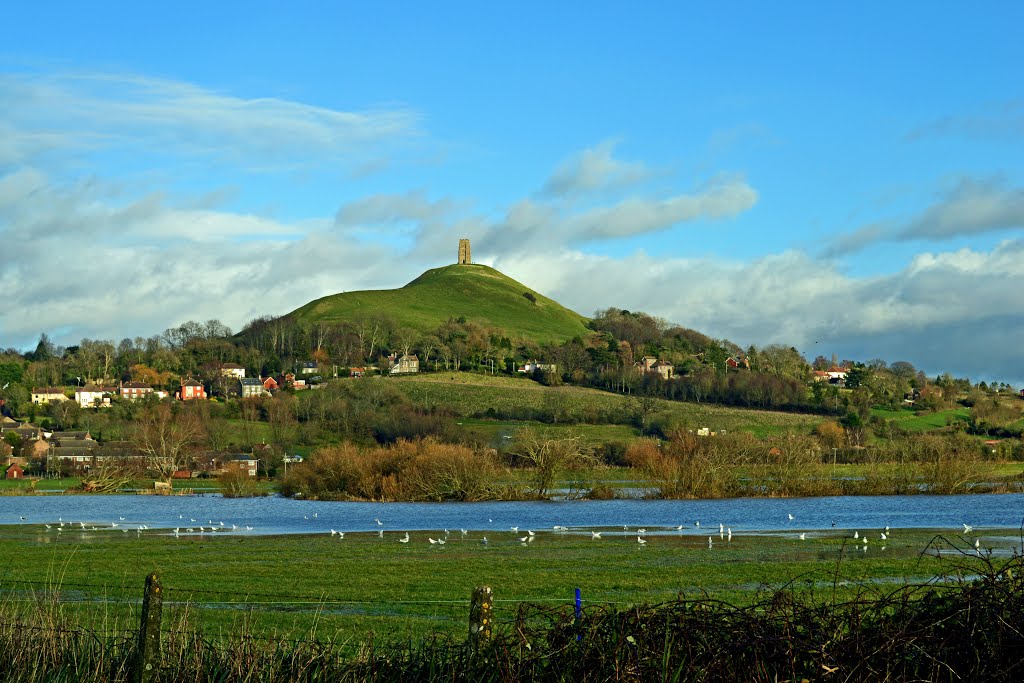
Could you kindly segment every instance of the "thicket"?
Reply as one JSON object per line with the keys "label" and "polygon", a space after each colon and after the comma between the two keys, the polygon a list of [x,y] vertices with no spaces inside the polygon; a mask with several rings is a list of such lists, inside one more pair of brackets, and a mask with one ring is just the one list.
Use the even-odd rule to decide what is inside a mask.
{"label": "thicket", "polygon": [[387,446],[363,447],[348,443],[316,450],[304,463],[292,467],[282,481],[281,492],[288,496],[299,496],[309,499],[348,499],[382,501],[472,501],[507,498],[509,494],[501,484],[501,469],[494,454],[459,445],[445,444],[429,438],[415,441],[401,440]]}

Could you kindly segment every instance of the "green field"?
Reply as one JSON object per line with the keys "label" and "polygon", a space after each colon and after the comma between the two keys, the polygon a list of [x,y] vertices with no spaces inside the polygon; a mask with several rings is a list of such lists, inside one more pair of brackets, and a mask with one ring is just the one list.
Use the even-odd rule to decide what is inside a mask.
{"label": "green field", "polygon": [[[386,314],[401,327],[407,327],[422,333],[433,332],[448,319],[464,317],[470,322],[505,330],[507,334],[539,342],[558,342],[589,334],[584,317],[487,266],[475,265],[449,266],[429,270],[400,289],[347,292],[322,298],[307,304],[288,315],[302,323],[351,321],[363,316]],[[523,293],[529,293],[536,301],[529,301]]]}
{"label": "green field", "polygon": [[[416,404],[428,407],[444,407],[463,417],[487,415],[488,411],[497,416],[515,415],[538,411],[554,414],[562,421],[601,424],[609,422],[627,422],[635,409],[636,400],[628,396],[575,386],[547,387],[525,378],[467,373],[450,373],[444,372],[387,379]],[[763,411],[656,399],[653,413],[669,416],[677,424],[690,428],[708,427],[712,430],[746,431],[761,436],[790,432],[809,433],[823,418],[816,415]]]}
{"label": "green field", "polygon": [[906,408],[898,410],[891,410],[879,408],[874,408],[871,412],[873,416],[893,421],[903,430],[914,432],[925,432],[945,427],[954,422],[968,420],[971,412],[966,408],[950,409],[919,415],[911,408]]}
{"label": "green field", "polygon": [[[716,598],[742,604],[758,600],[761,591],[783,587],[816,593],[823,600],[848,597],[860,591],[885,592],[906,580],[919,583],[944,572],[972,571],[972,554],[921,554],[935,536],[935,531],[895,531],[883,546],[874,530],[867,552],[845,535],[812,531],[803,542],[794,531],[783,535],[735,534],[730,543],[715,536],[709,549],[706,537],[650,528],[645,546],[637,543],[635,532],[607,529],[600,540],[591,538],[589,529],[578,533],[538,532],[533,543],[521,544],[511,532],[490,532],[488,545],[481,544],[481,532],[451,535],[445,547],[429,544],[426,537],[442,533],[414,532],[410,544],[397,543],[398,534],[348,534],[342,541],[330,535],[265,537],[230,534],[174,538],[165,533],[67,532],[60,535],[40,527],[0,526],[0,600],[30,596],[32,591],[59,588],[79,621],[129,623],[147,572],[158,572],[166,588],[165,621],[184,619],[207,630],[234,629],[243,619],[253,631],[273,629],[300,637],[321,637],[402,639],[436,631],[462,635],[466,627],[469,594],[476,585],[489,585],[494,589],[498,623],[511,621],[517,603],[568,604],[579,587],[586,604],[648,604],[683,596]],[[1008,533],[977,531],[984,547],[1007,548],[1018,539]],[[973,553],[969,539],[959,539],[951,529],[950,540]]]}

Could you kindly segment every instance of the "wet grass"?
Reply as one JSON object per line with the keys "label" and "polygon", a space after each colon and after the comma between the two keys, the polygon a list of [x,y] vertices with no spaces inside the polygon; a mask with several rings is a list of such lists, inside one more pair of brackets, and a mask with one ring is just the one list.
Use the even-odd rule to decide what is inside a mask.
{"label": "wet grass", "polygon": [[[802,542],[796,530],[780,535],[734,533],[731,543],[714,532],[710,549],[706,534],[648,529],[646,545],[638,544],[636,531],[603,529],[601,539],[591,539],[590,530],[566,533],[537,530],[535,540],[523,545],[512,532],[488,533],[489,543],[483,546],[480,532],[451,534],[443,548],[426,540],[444,533],[415,532],[408,544],[398,543],[399,533],[369,534],[264,537],[236,535],[174,537],[153,532],[124,534],[107,531],[57,534],[40,527],[0,527],[0,591],[8,597],[56,588],[82,623],[95,625],[134,615],[146,573],[157,571],[165,583],[168,619],[185,615],[211,632],[230,632],[244,616],[258,630],[274,629],[306,637],[313,632],[334,638],[417,638],[433,632],[462,635],[466,628],[469,596],[476,585],[491,585],[496,593],[496,619],[511,620],[518,602],[568,605],[579,587],[586,604],[625,606],[685,598],[708,597],[739,605],[755,603],[763,591],[784,588],[839,598],[904,582],[926,580],[948,570],[957,555],[921,554],[936,534],[934,530],[896,531],[883,544],[879,530],[863,530],[870,538],[867,548],[845,534],[810,531]],[[977,532],[983,548],[1006,554],[1021,541],[1010,534]],[[960,543],[973,551],[969,538]]]}

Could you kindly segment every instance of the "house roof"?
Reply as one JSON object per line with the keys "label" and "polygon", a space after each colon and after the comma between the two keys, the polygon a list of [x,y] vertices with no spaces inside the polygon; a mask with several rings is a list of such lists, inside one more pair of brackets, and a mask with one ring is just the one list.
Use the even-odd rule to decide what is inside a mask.
{"label": "house roof", "polygon": [[130,382],[126,382],[122,384],[122,388],[133,389],[152,389],[151,385],[141,382],[132,381]]}
{"label": "house roof", "polygon": [[233,370],[238,369],[246,369],[242,365],[235,363],[224,363],[221,365],[221,369],[229,369]]}
{"label": "house roof", "polygon": [[84,393],[113,393],[117,391],[117,387],[103,387],[91,384],[89,384],[75,389],[75,394]]}
{"label": "house roof", "polygon": [[202,386],[202,383],[196,380],[191,378],[187,378],[181,382],[181,386]]}
{"label": "house roof", "polygon": [[262,381],[257,378],[250,378],[239,378],[238,380],[242,386],[262,386]]}
{"label": "house roof", "polygon": [[63,395],[64,392],[62,388],[54,387],[41,387],[39,388],[33,388],[31,392],[33,394],[42,394],[51,395],[58,394]]}

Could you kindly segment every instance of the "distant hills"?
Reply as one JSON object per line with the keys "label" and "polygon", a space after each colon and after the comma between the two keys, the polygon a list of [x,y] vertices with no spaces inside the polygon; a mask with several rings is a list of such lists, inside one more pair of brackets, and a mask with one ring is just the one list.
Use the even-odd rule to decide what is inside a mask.
{"label": "distant hills", "polygon": [[288,317],[304,324],[350,321],[359,316],[384,314],[391,318],[401,327],[407,327],[423,333],[433,332],[448,319],[464,317],[468,321],[491,327],[502,328],[513,338],[519,337],[539,342],[559,342],[588,333],[586,318],[490,267],[476,264],[462,264],[430,269],[400,289],[345,292],[317,299],[293,311]]}

